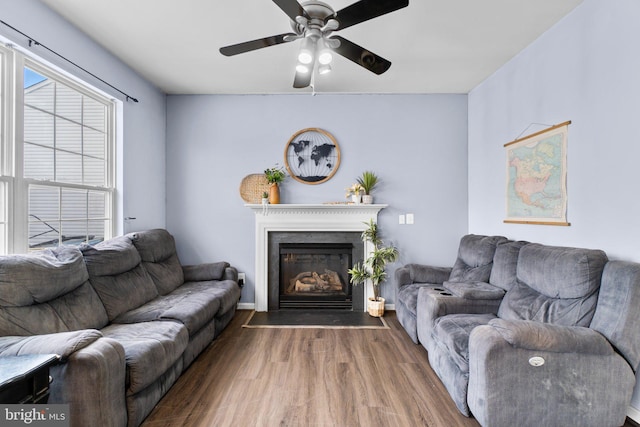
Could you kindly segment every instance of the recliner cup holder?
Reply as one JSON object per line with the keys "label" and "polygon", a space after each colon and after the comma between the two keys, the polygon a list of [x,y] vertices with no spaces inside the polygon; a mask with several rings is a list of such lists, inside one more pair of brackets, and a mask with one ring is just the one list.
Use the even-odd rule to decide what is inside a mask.
{"label": "recliner cup holder", "polygon": [[445,291],[439,292],[440,295],[448,296],[452,296],[453,294],[449,292]]}
{"label": "recliner cup holder", "polygon": [[434,287],[436,288],[432,288],[436,291],[441,292],[445,292],[446,290],[444,288],[438,287]]}

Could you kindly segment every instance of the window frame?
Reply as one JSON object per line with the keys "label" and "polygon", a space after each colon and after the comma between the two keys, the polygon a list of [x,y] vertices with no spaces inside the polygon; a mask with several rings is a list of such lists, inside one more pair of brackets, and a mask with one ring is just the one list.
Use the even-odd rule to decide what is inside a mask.
{"label": "window frame", "polygon": [[[99,220],[104,221],[104,239],[112,238],[116,227],[116,156],[118,104],[116,100],[94,87],[35,57],[12,46],[4,46],[0,45],[1,63],[0,88],[0,120],[2,120],[2,133],[0,137],[0,184],[7,190],[2,204],[6,217],[3,225],[0,211],[0,226],[4,226],[6,231],[4,241],[0,241],[0,253],[25,253],[31,250],[29,246],[29,192],[31,188],[52,187],[62,191],[66,189],[103,193],[105,197],[105,216]],[[24,136],[25,132],[24,117],[25,104],[24,89],[24,71],[25,67],[59,83],[105,106],[105,178],[104,185],[90,185],[24,177]],[[85,220],[91,220],[89,211]],[[59,216],[61,223],[66,222]],[[59,240],[59,245],[64,243]]]}

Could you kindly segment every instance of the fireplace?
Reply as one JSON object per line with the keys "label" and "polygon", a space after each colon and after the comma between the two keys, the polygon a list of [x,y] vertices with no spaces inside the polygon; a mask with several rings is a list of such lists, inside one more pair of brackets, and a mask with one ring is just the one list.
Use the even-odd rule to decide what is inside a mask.
{"label": "fireplace", "polygon": [[[383,204],[369,205],[330,204],[291,204],[269,205],[249,204],[245,205],[255,213],[255,301],[253,309],[261,312],[280,309],[280,243],[291,244],[301,244],[312,243],[351,244],[353,248],[351,260],[353,264],[365,258],[373,248],[368,242],[362,243],[361,234],[370,220],[377,221],[378,212],[388,206]],[[367,297],[372,295],[371,284],[351,286],[352,310],[365,311]],[[319,275],[325,271],[316,271]]]}
{"label": "fireplace", "polygon": [[362,286],[352,286],[349,282],[348,269],[365,255],[360,232],[327,231],[313,232],[297,232],[284,231],[270,233],[268,262],[269,268],[268,280],[269,284],[269,310],[290,309],[355,309],[359,311],[362,307],[363,291]]}

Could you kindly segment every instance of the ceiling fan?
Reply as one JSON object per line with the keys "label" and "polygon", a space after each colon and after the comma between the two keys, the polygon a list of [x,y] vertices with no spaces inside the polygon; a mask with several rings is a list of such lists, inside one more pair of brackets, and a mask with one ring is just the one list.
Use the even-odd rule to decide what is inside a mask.
{"label": "ceiling fan", "polygon": [[301,4],[294,0],[273,0],[275,4],[290,17],[293,32],[276,35],[219,48],[224,56],[231,56],[300,39],[302,40],[297,62],[294,83],[294,88],[304,88],[309,86],[317,63],[318,73],[322,74],[331,71],[332,51],[374,73],[380,75],[389,69],[391,62],[348,40],[332,33],[408,6],[410,0],[361,0],[336,12],[326,3],[314,0],[308,0]]}

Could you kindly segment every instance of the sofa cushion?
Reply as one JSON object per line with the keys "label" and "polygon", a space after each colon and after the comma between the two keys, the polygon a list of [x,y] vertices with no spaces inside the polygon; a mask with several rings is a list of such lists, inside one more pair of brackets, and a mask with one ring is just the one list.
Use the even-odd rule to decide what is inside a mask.
{"label": "sofa cushion", "polygon": [[81,329],[99,329],[108,323],[106,311],[99,298],[88,282],[89,277],[80,251],[75,247],[60,247],[53,249],[48,249],[28,255],[11,255],[0,258],[0,335],[15,335],[19,336],[39,334],[46,334]]}
{"label": "sofa cushion", "polygon": [[490,275],[494,256],[497,245],[507,241],[506,237],[498,236],[488,236],[474,235],[470,234],[462,237],[459,247],[458,256],[452,270],[448,280],[454,282],[488,282]]}
{"label": "sofa cushion", "polygon": [[588,249],[550,246],[532,243],[524,246],[520,250],[517,267],[517,280],[540,293],[553,298],[578,298],[590,295],[599,288],[604,267],[608,259],[604,251]]}
{"label": "sofa cushion", "polygon": [[215,317],[227,312],[236,305],[240,297],[241,290],[236,282],[229,280],[223,281],[212,281],[188,282],[169,294],[158,297],[142,306],[122,314],[113,320],[114,323],[133,323],[157,320],[174,320],[180,322],[186,326],[190,336],[194,336],[200,329],[211,322]]}
{"label": "sofa cushion", "polygon": [[180,323],[169,321],[158,321],[129,324],[112,324],[102,329],[103,336],[113,339],[122,345],[125,350],[127,395],[132,395],[142,390],[151,384],[170,368],[181,356],[187,346],[188,340],[188,334],[186,328]]}
{"label": "sofa cushion", "polygon": [[426,287],[432,288],[436,286],[431,284],[425,283],[411,283],[413,284],[406,285],[400,288],[397,293],[397,298],[398,302],[402,304],[406,309],[415,318],[417,311],[417,304],[418,294],[419,288]]}
{"label": "sofa cushion", "polygon": [[498,313],[499,317],[509,320],[531,320],[568,326],[589,326],[594,314],[603,270],[608,258],[603,251],[587,249],[549,246],[531,243],[522,247],[519,254],[517,269],[517,283],[507,293],[500,306]]}
{"label": "sofa cushion", "polygon": [[487,324],[497,316],[491,314],[451,314],[440,317],[435,320],[432,335],[435,344],[445,352],[458,367],[461,372],[469,372],[469,336],[474,328],[478,326]]}
{"label": "sofa cushion", "polygon": [[107,314],[103,305],[95,291],[88,281],[68,293],[45,303],[19,307],[10,307],[0,308],[0,335],[15,335],[19,336],[56,333],[84,329],[100,329],[108,323]]}
{"label": "sofa cushion", "polygon": [[77,248],[63,246],[53,249],[46,249],[32,254],[3,256],[0,262],[0,306],[6,307],[13,306],[25,306],[49,301],[69,292],[83,284],[89,277],[80,252]]}
{"label": "sofa cushion", "polygon": [[133,243],[140,254],[143,264],[149,273],[160,295],[165,295],[172,291],[184,283],[184,274],[176,250],[175,241],[172,235],[163,229],[156,229],[141,232],[131,233],[127,236]]}
{"label": "sofa cushion", "polygon": [[155,298],[158,294],[155,286],[151,278],[142,265],[140,256],[129,239],[121,236],[98,244],[94,246],[83,245],[81,249],[89,273],[90,281],[103,303],[108,315],[109,321],[121,314],[138,307]]}
{"label": "sofa cushion", "polygon": [[505,294],[498,311],[498,317],[508,320],[530,320],[567,326],[589,326],[594,314],[597,297],[597,291],[585,298],[552,298],[540,293],[522,283],[518,283]]}
{"label": "sofa cushion", "polygon": [[529,242],[523,241],[511,241],[505,243],[499,244],[496,248],[493,260],[493,264],[489,280],[490,284],[501,288],[507,291],[515,284],[517,276],[517,265],[520,249]]}

